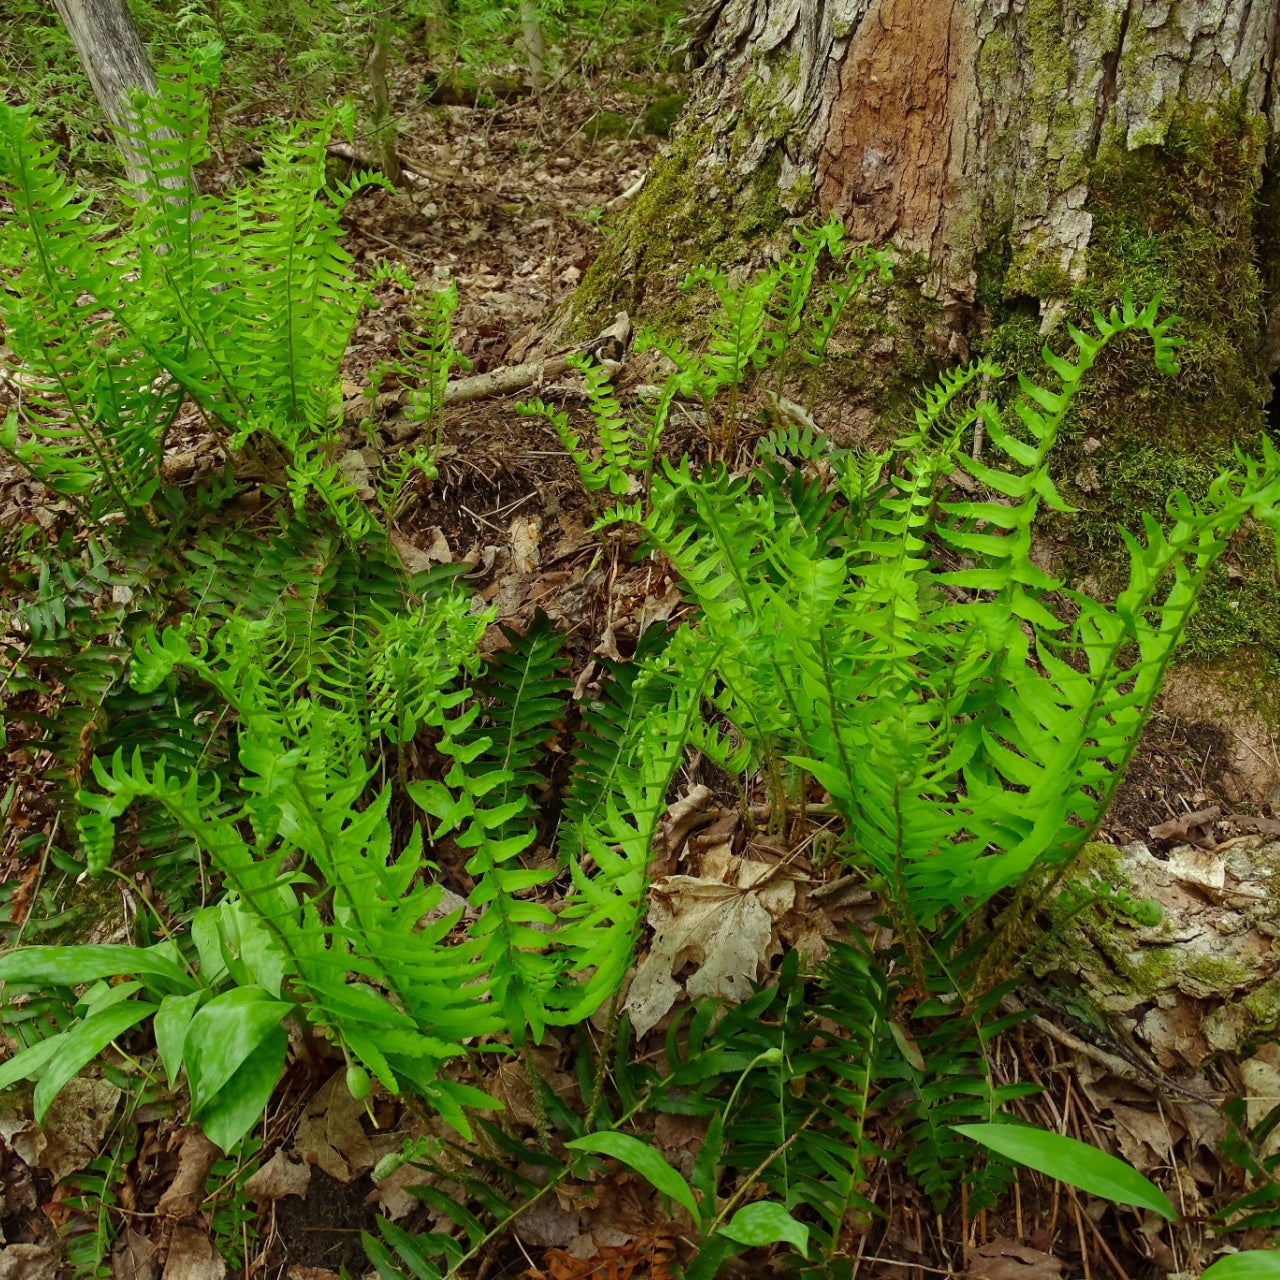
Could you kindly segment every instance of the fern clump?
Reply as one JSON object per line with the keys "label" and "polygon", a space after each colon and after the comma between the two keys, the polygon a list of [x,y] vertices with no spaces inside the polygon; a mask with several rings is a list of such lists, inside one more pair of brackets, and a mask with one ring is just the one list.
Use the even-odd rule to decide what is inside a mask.
{"label": "fern clump", "polygon": [[[596,495],[606,491],[616,499],[648,494],[658,452],[674,406],[683,401],[697,402],[707,440],[722,454],[731,450],[739,435],[745,390],[766,367],[777,369],[779,395],[785,378],[797,360],[817,371],[846,307],[874,274],[883,282],[893,280],[890,255],[878,250],[851,251],[845,243],[843,225],[834,216],[822,225],[796,228],[797,247],[774,268],[739,284],[724,272],[713,268],[695,268],[681,284],[687,292],[709,285],[718,305],[707,322],[707,341],[695,350],[680,339],[643,328],[636,336],[636,352],[659,350],[671,371],[628,411],[620,404],[604,367],[581,355],[569,357],[569,365],[581,372],[597,443],[595,449],[571,424],[569,414],[539,399],[516,406],[523,415],[546,418],[577,467],[584,488],[598,505]],[[616,507],[614,512],[639,518],[645,507],[643,497],[638,503]],[[824,267],[829,276],[823,288],[815,293],[817,278]]]}
{"label": "fern clump", "polygon": [[0,443],[52,489],[73,501],[127,512],[145,509],[158,487],[167,434],[185,402],[193,403],[232,453],[251,447],[268,463],[282,467],[296,507],[316,495],[345,535],[355,541],[369,531],[370,518],[333,459],[341,408],[339,367],[371,286],[356,279],[339,224],[344,209],[359,190],[382,179],[359,173],[349,183],[329,182],[326,149],[333,133],[353,127],[349,109],[289,129],[266,144],[260,174],[216,196],[199,192],[193,175],[208,155],[208,94],[217,81],[219,48],[207,47],[184,68],[168,68],[157,97],[140,97],[122,141],[147,177],[130,195],[130,216],[122,227],[111,226],[62,178],[29,106],[0,110],[0,185],[17,210],[0,237],[0,259],[14,274],[14,288],[0,294],[0,313],[18,356],[32,370],[33,392],[6,420]]}
{"label": "fern clump", "polygon": [[[880,455],[827,450],[808,432],[774,432],[751,476],[666,463],[646,513],[633,512],[646,543],[673,563],[701,614],[686,643],[716,654],[709,709],[728,732],[708,725],[695,734],[699,748],[731,774],[762,779],[779,816],[824,793],[843,821],[839,855],[880,896],[916,1000],[913,1031],[887,1058],[908,1083],[908,1165],[941,1203],[971,1160],[946,1119],[994,1119],[1005,1093],[985,1079],[983,1044],[998,1027],[993,992],[1004,959],[1026,943],[1017,929],[1070,870],[1104,814],[1134,750],[1209,571],[1236,529],[1249,520],[1280,530],[1280,454],[1265,440],[1261,458],[1240,457],[1239,471],[1219,477],[1201,503],[1172,493],[1165,525],[1144,515],[1141,538],[1129,533],[1130,582],[1113,603],[1096,600],[1048,574],[1033,558],[1033,525],[1041,507],[1069,511],[1050,476],[1050,453],[1075,396],[1107,344],[1126,332],[1147,335],[1162,373],[1176,372],[1174,323],[1126,302],[1087,333],[1072,328],[1073,361],[1044,350],[1056,389],[1023,378],[1013,404],[1002,407],[986,390],[1003,372],[986,360],[947,375],[921,400],[913,430]],[[1012,893],[1016,904],[988,926],[986,904]],[[985,1204],[1000,1186],[998,1165],[974,1191]],[[989,443],[986,460],[973,457],[967,447],[979,426]]]}

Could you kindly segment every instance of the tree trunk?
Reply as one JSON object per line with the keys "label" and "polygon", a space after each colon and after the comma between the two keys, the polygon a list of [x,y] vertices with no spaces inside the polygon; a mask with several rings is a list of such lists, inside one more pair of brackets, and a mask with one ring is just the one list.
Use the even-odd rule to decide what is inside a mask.
{"label": "tree trunk", "polygon": [[125,0],[54,0],[79,56],[98,100],[113,127],[128,177],[134,183],[144,183],[148,170],[128,141],[133,118],[130,95],[140,89],[151,95],[157,91],[156,79],[146,52]]}
{"label": "tree trunk", "polygon": [[366,62],[366,72],[369,78],[373,110],[373,127],[380,171],[397,188],[403,185],[404,177],[398,153],[396,128],[392,116],[386,75],[391,51],[391,27],[389,18],[381,17],[376,22],[371,50]]}
{"label": "tree trunk", "polygon": [[545,41],[541,26],[541,16],[534,0],[521,0],[520,15],[522,41],[529,70],[529,84],[535,93],[540,93],[545,87],[547,79],[545,65],[546,56]]}
{"label": "tree trunk", "polygon": [[[1081,513],[1044,524],[1045,554],[1087,585],[1116,586],[1126,559],[1115,528],[1144,509],[1159,512],[1175,486],[1200,493],[1235,444],[1264,428],[1280,351],[1280,228],[1273,207],[1280,190],[1271,144],[1280,115],[1276,81],[1279,0],[723,0],[694,46],[702,56],[682,125],[580,287],[569,320],[588,330],[619,308],[665,327],[687,323],[692,303],[674,287],[695,262],[750,265],[786,247],[797,219],[836,213],[854,240],[897,246],[896,284],[851,311],[824,379],[830,398],[818,417],[831,433],[853,441],[891,438],[923,380],[978,353],[996,356],[1009,371],[1038,374],[1040,344],[1068,345],[1063,328],[1132,294],[1140,304],[1158,293],[1182,319],[1182,374],[1162,380],[1136,345],[1106,358],[1059,453],[1060,480]],[[1223,566],[1203,605],[1188,651],[1203,662],[1229,660],[1252,689],[1259,670],[1280,670],[1280,627],[1274,557],[1261,538],[1249,538]],[[1262,664],[1240,667],[1241,644]]]}

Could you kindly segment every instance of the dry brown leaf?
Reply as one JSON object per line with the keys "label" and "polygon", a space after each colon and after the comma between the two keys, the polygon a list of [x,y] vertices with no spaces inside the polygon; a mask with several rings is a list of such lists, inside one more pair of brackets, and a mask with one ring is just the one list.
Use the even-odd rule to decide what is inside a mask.
{"label": "dry brown leaf", "polygon": [[703,1116],[691,1116],[662,1112],[656,1117],[654,1129],[654,1141],[668,1161],[687,1178],[692,1175],[697,1153],[702,1147],[708,1128],[708,1119]]}
{"label": "dry brown leaf", "polygon": [[175,1228],[170,1244],[162,1280],[225,1280],[227,1270],[225,1262],[213,1245],[206,1231],[187,1225],[180,1225]]}
{"label": "dry brown leaf", "polygon": [[48,1246],[41,1244],[15,1243],[0,1249],[0,1280],[55,1280],[58,1271],[56,1253]]}
{"label": "dry brown leaf", "polygon": [[305,1199],[308,1191],[311,1175],[311,1166],[305,1163],[290,1160],[284,1149],[278,1149],[267,1163],[245,1181],[244,1189],[248,1198],[256,1202],[275,1201],[290,1195]]}
{"label": "dry brown leaf", "polygon": [[138,1232],[132,1227],[127,1227],[113,1247],[111,1257],[113,1280],[156,1280],[158,1269],[155,1261],[157,1250],[153,1242],[146,1236]]}
{"label": "dry brown leaf", "polygon": [[964,1280],[1062,1280],[1062,1263],[1050,1255],[1024,1244],[998,1237],[977,1248],[971,1256]]}
{"label": "dry brown leaf", "polygon": [[[1240,1063],[1240,1071],[1246,1092],[1246,1112],[1247,1124],[1252,1127],[1260,1123],[1274,1105],[1274,1099],[1280,1096],[1280,1045],[1270,1043],[1262,1045],[1252,1057]],[[1269,1134],[1260,1153],[1263,1158],[1276,1154],[1280,1149],[1280,1127]]]}
{"label": "dry brown leaf", "polygon": [[1150,838],[1160,840],[1174,840],[1213,844],[1212,825],[1220,817],[1220,807],[1215,805],[1199,810],[1179,815],[1169,821],[1150,827],[1148,833]]}
{"label": "dry brown leaf", "polygon": [[669,876],[655,883],[648,921],[655,932],[649,953],[636,970],[625,1004],[637,1036],[643,1035],[669,1011],[682,990],[675,976],[689,962],[696,967],[683,986],[691,998],[717,997],[736,1002],[746,998],[774,947],[774,923],[795,901],[795,876],[784,868],[744,861],[739,865],[735,882],[691,876]]}
{"label": "dry brown leaf", "polygon": [[379,1134],[372,1139],[364,1127],[365,1106],[347,1090],[344,1073],[339,1070],[313,1095],[299,1124],[295,1144],[295,1152],[306,1164],[314,1164],[340,1182],[348,1183],[372,1168],[382,1156],[400,1147],[400,1136],[392,1133]]}
{"label": "dry brown leaf", "polygon": [[514,570],[519,573],[532,573],[541,563],[540,543],[542,524],[540,517],[536,516],[516,517],[511,523],[509,532],[512,548]]}
{"label": "dry brown leaf", "polygon": [[161,1197],[156,1207],[158,1218],[180,1221],[192,1217],[205,1195],[205,1185],[211,1169],[222,1152],[199,1129],[193,1126],[185,1131],[179,1157],[177,1170],[171,1184]]}
{"label": "dry brown leaf", "polygon": [[579,1235],[582,1225],[580,1214],[561,1205],[553,1195],[538,1200],[521,1213],[514,1228],[516,1233],[525,1244],[541,1247],[563,1247]]}
{"label": "dry brown leaf", "polygon": [[122,1091],[104,1079],[75,1077],[65,1085],[50,1107],[43,1125],[46,1141],[37,1159],[37,1167],[47,1169],[57,1181],[83,1168],[98,1153],[116,1110]]}
{"label": "dry brown leaf", "polygon": [[669,808],[660,825],[659,840],[663,852],[669,859],[678,855],[693,831],[715,820],[714,815],[707,812],[714,797],[712,791],[704,785],[699,784],[691,787],[686,795],[676,800]]}

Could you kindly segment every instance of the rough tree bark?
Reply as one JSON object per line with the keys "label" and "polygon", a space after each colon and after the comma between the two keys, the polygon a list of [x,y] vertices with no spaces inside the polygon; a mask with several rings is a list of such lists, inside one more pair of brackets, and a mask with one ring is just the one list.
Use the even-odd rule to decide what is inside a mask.
{"label": "rough tree bark", "polygon": [[[826,380],[832,393],[823,421],[831,431],[856,440],[888,435],[922,378],[983,351],[1012,369],[1036,373],[1041,342],[1064,343],[1063,324],[1119,301],[1128,287],[1141,302],[1158,292],[1183,319],[1183,375],[1160,380],[1136,345],[1108,357],[1061,453],[1062,478],[1082,514],[1044,529],[1063,567],[1081,577],[1119,571],[1124,553],[1114,529],[1142,508],[1160,510],[1171,487],[1201,488],[1236,443],[1266,426],[1272,376],[1280,364],[1280,225],[1273,210],[1280,186],[1272,160],[1280,110],[1276,79],[1280,0],[723,0],[710,14],[697,44],[701,58],[682,125],[580,288],[570,317],[585,329],[621,307],[638,319],[679,325],[691,305],[673,287],[695,261],[750,264],[786,246],[797,218],[836,213],[854,240],[897,245],[898,283],[857,310]],[[1260,537],[1240,546],[1206,599],[1190,648],[1193,658],[1231,663],[1251,688],[1265,679],[1240,659],[1242,644],[1271,675],[1280,668],[1280,623],[1273,558]]]}
{"label": "rough tree bark", "polygon": [[156,79],[144,46],[125,0],[55,0],[55,4],[76,49],[98,100],[113,127],[128,177],[132,182],[141,183],[148,173],[137,153],[129,146],[127,128],[132,117],[131,94],[140,89],[149,94],[156,93]]}

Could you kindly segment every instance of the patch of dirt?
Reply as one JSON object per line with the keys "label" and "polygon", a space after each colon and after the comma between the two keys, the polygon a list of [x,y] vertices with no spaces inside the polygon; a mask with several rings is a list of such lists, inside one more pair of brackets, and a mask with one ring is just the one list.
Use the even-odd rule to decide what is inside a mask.
{"label": "patch of dirt", "polygon": [[1099,838],[1120,845],[1147,838],[1150,829],[1184,813],[1217,804],[1227,813],[1232,809],[1222,782],[1228,759],[1227,734],[1222,727],[1203,721],[1192,724],[1161,711],[1154,715],[1099,832]]}
{"label": "patch of dirt", "polygon": [[278,1254],[289,1266],[318,1267],[335,1273],[344,1271],[354,1276],[364,1274],[369,1264],[360,1238],[363,1230],[378,1236],[376,1208],[365,1201],[375,1188],[371,1177],[366,1175],[345,1184],[317,1167],[313,1167],[306,1197],[289,1196],[274,1202],[272,1208],[273,1245]]}

